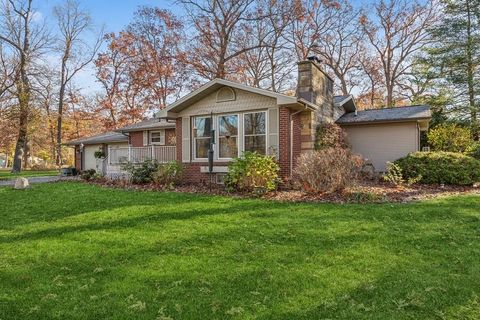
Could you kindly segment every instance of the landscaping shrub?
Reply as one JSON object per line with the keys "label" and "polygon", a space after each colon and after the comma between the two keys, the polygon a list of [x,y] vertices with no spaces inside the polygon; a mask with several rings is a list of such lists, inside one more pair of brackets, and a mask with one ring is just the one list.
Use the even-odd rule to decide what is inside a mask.
{"label": "landscaping shrub", "polygon": [[415,152],[394,162],[401,168],[403,174],[403,178],[407,179],[421,177],[420,182],[428,184],[436,183],[440,183],[458,185],[470,185],[476,182],[480,181],[480,161],[460,153],[442,152]]}
{"label": "landscaping shrub", "polygon": [[228,166],[228,171],[224,181],[227,188],[242,191],[246,191],[256,193],[262,193],[276,189],[279,179],[278,175],[279,167],[275,160],[272,156],[267,156],[261,155],[255,152],[245,152],[242,156],[231,161]]}
{"label": "landscaping shrub", "polygon": [[458,152],[464,153],[472,146],[473,142],[471,131],[467,128],[459,126],[455,124],[442,124],[430,130],[427,136],[428,142],[432,148],[433,151]]}
{"label": "landscaping shrub", "polygon": [[183,174],[183,166],[176,161],[170,161],[170,162],[159,164],[157,171],[153,175],[153,181],[156,183],[166,187],[167,188],[173,188],[175,184],[179,183]]}
{"label": "landscaping shrub", "polygon": [[397,164],[395,163],[387,162],[387,170],[383,177],[384,180],[393,184],[397,186],[401,186],[406,183],[406,184],[411,185],[419,182],[422,178],[422,176],[420,175],[416,177],[410,177],[405,181],[401,167]]}
{"label": "landscaping shrub", "polygon": [[475,142],[468,148],[467,153],[470,156],[478,160],[480,160],[480,142]]}
{"label": "landscaping shrub", "polygon": [[96,171],[95,169],[88,169],[90,170],[86,170],[82,171],[81,176],[82,179],[87,181],[91,181],[96,179],[100,177],[100,176]]}
{"label": "landscaping shrub", "polygon": [[317,128],[316,132],[315,149],[320,150],[326,148],[341,148],[346,149],[350,148],[348,141],[346,132],[339,126],[334,123],[321,123]]}
{"label": "landscaping shrub", "polygon": [[149,183],[153,181],[154,173],[157,172],[159,166],[156,160],[147,160],[139,165],[128,162],[122,166],[122,170],[128,172],[130,177],[130,181],[135,184]]}
{"label": "landscaping shrub", "polygon": [[358,177],[363,163],[363,160],[359,156],[352,154],[350,150],[341,148],[328,148],[301,154],[298,159],[294,174],[294,183],[303,190],[311,193],[340,191],[352,185]]}

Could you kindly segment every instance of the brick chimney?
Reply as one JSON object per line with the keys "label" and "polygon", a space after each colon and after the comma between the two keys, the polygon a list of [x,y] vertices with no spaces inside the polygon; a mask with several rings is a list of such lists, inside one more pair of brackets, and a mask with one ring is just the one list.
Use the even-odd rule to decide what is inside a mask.
{"label": "brick chimney", "polygon": [[302,98],[319,106],[319,116],[323,118],[327,117],[328,118],[333,117],[333,81],[323,69],[322,70],[321,62],[316,56],[310,56],[306,60],[298,62],[298,81],[296,93],[297,97]]}

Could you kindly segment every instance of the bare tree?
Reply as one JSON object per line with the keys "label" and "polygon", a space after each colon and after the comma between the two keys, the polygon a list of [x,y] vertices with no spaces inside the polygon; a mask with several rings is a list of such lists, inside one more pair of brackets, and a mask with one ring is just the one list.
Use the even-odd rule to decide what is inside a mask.
{"label": "bare tree", "polygon": [[293,19],[289,25],[285,36],[292,48],[295,52],[298,60],[303,60],[313,53],[319,39],[321,35],[331,30],[334,24],[334,20],[338,18],[339,12],[338,8],[338,3],[333,1],[309,0],[299,0],[294,2],[292,10]]}
{"label": "bare tree", "polygon": [[331,21],[332,25],[324,32],[319,35],[314,51],[325,63],[338,80],[338,85],[342,94],[347,95],[351,93],[353,89],[358,86],[361,67],[360,57],[362,52],[363,42],[363,32],[360,26],[357,22],[360,15],[360,12],[352,7],[347,1],[340,1],[337,6],[330,10],[336,10],[336,18]]}
{"label": "bare tree", "polygon": [[41,25],[34,22],[33,16],[32,0],[9,0],[2,3],[0,18],[0,43],[5,44],[9,48],[16,67],[14,79],[15,79],[15,95],[18,101],[19,110],[18,113],[18,134],[13,162],[12,172],[19,172],[22,168],[22,160],[26,146],[28,130],[28,126],[31,98],[30,71],[33,64],[40,56],[44,51],[48,43],[49,37],[44,25]]}
{"label": "bare tree", "polygon": [[380,66],[383,77],[383,83],[386,89],[386,106],[394,106],[394,96],[395,88],[399,79],[407,73],[408,73],[412,66],[414,56],[431,41],[431,36],[428,30],[437,22],[437,6],[434,0],[428,0],[423,3],[404,0],[381,0],[374,4],[371,14],[364,14],[360,20],[361,25],[373,50],[381,63]]}
{"label": "bare tree", "polygon": [[101,45],[103,36],[103,32],[99,32],[94,43],[90,45],[86,42],[85,35],[90,32],[93,32],[93,23],[90,14],[81,8],[78,0],[67,0],[59,6],[54,7],[53,13],[56,18],[60,36],[58,40],[58,50],[61,54],[60,77],[58,100],[57,125],[57,136],[56,141],[57,145],[56,158],[56,164],[61,165],[63,161],[62,158],[62,126],[66,89],[68,85],[77,74],[89,64],[93,61]]}
{"label": "bare tree", "polygon": [[283,35],[292,18],[291,12],[292,7],[289,1],[281,1],[259,0],[257,3],[257,11],[260,17],[242,25],[243,31],[241,35],[244,47],[252,47],[261,42],[265,45],[250,50],[238,57],[234,62],[238,65],[239,75],[242,81],[250,85],[267,89],[274,91],[283,91],[288,86],[289,80],[292,80],[292,72],[295,65],[292,61],[291,56],[287,50],[287,43]]}
{"label": "bare tree", "polygon": [[251,50],[265,45],[262,38],[257,42],[245,47],[241,41],[242,23],[262,18],[262,16],[257,14],[253,15],[255,8],[255,0],[178,0],[184,7],[191,20],[196,31],[188,58],[190,63],[194,66],[200,76],[208,79],[219,78],[224,78],[234,73],[232,61],[241,55]]}

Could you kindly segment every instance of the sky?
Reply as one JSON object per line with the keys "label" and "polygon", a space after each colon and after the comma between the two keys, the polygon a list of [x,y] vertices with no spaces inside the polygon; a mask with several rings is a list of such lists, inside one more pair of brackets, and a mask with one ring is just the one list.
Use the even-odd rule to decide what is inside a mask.
{"label": "sky", "polygon": [[[103,26],[106,32],[120,32],[132,19],[134,13],[139,6],[155,6],[169,10],[181,17],[184,13],[181,7],[175,4],[173,0],[80,0],[82,7],[90,13],[95,24],[99,27]],[[93,65],[90,66],[77,75],[75,81],[76,85],[85,93],[93,93],[98,90],[98,85],[95,80],[94,72],[95,72]],[[54,6],[62,2],[62,0],[34,0],[33,5],[37,14],[39,19],[43,19],[50,27],[54,28],[52,12]],[[92,41],[94,41],[92,34]]]}

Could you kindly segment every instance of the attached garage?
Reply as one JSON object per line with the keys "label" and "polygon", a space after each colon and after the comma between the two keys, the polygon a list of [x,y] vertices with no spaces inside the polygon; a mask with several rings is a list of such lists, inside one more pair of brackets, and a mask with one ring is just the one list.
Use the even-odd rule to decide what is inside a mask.
{"label": "attached garage", "polygon": [[387,161],[392,162],[412,152],[420,151],[420,132],[428,129],[428,123],[430,119],[430,112],[428,106],[411,106],[409,107],[402,107],[381,109],[360,111],[356,113],[349,113],[341,117],[337,122],[346,132],[354,152],[360,154],[374,166],[376,171],[385,171]]}

